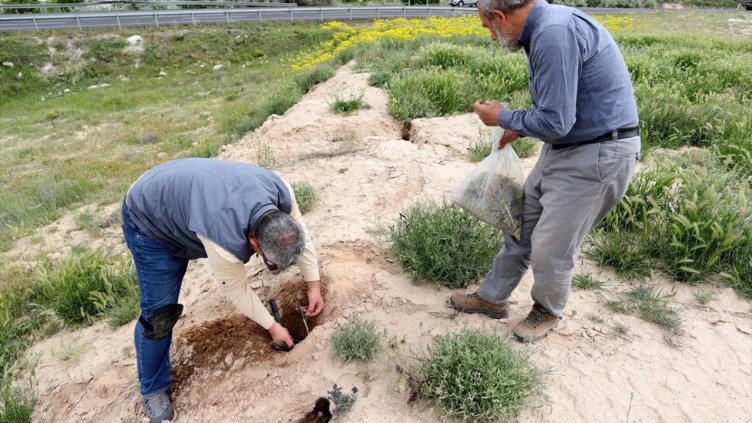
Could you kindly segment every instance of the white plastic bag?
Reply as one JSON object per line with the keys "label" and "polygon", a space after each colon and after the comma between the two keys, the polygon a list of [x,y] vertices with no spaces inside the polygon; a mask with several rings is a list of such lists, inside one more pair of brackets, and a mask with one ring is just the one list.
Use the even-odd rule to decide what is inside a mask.
{"label": "white plastic bag", "polygon": [[492,127],[490,139],[492,146],[491,152],[452,193],[452,202],[461,207],[472,215],[484,222],[498,228],[505,233],[519,238],[523,199],[523,185],[524,179],[520,159],[509,144],[499,151],[498,146],[504,131],[501,127]]}

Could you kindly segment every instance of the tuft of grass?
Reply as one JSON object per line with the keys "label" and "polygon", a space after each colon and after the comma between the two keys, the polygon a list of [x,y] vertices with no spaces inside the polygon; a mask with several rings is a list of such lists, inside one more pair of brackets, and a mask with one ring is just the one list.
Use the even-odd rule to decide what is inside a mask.
{"label": "tuft of grass", "polygon": [[391,72],[387,71],[378,71],[369,75],[368,81],[368,85],[381,88],[386,86],[393,77]]}
{"label": "tuft of grass", "polygon": [[626,291],[621,293],[614,299],[606,300],[605,305],[610,309],[619,313],[626,314],[635,314],[644,320],[654,323],[664,329],[664,340],[670,341],[669,346],[676,343],[672,340],[683,335],[682,320],[677,310],[669,305],[669,300],[674,294],[665,295],[653,287],[644,284],[640,284]]}
{"label": "tuft of grass", "polygon": [[701,305],[706,305],[712,301],[716,299],[716,292],[712,290],[708,289],[698,290],[694,293],[694,297],[697,302]]}
{"label": "tuft of grass", "polygon": [[419,394],[430,403],[440,408],[446,417],[454,417],[464,421],[476,422],[487,421],[513,421],[521,414],[529,398],[539,396],[542,391],[541,372],[532,364],[528,353],[520,353],[513,347],[509,338],[481,332],[475,329],[469,329],[456,334],[436,337],[420,369],[419,384]]}
{"label": "tuft of grass", "polygon": [[382,347],[381,342],[384,334],[379,332],[375,321],[364,321],[359,320],[347,324],[331,335],[330,339],[332,346],[333,355],[337,358],[345,362],[358,360],[364,362],[371,360]]}
{"label": "tuft of grass", "polygon": [[430,281],[438,285],[453,288],[464,288],[487,272],[503,242],[502,234],[496,229],[479,221],[454,204],[418,203],[402,213],[396,223],[389,227],[390,250],[395,259],[410,273],[414,283]]}
{"label": "tuft of grass", "polygon": [[256,158],[256,165],[269,169],[274,169],[278,164],[278,162],[271,147],[267,144],[263,144],[258,147]]}
{"label": "tuft of grass", "polygon": [[511,143],[512,147],[521,159],[527,158],[533,156],[538,150],[540,142],[537,139],[526,137],[517,140]]}
{"label": "tuft of grass", "polygon": [[572,279],[572,288],[575,290],[589,290],[594,291],[599,290],[606,285],[606,281],[599,280],[593,277],[593,275],[589,272],[585,273],[580,273],[575,275]]}
{"label": "tuft of grass", "polygon": [[330,103],[330,110],[333,112],[345,115],[349,115],[365,106],[363,100],[364,95],[363,91],[353,95],[347,96],[336,93]]}
{"label": "tuft of grass", "polygon": [[623,323],[619,322],[616,322],[612,327],[614,334],[619,335],[624,335],[628,333],[630,328],[629,327],[629,326]]}
{"label": "tuft of grass", "polygon": [[616,272],[628,280],[644,280],[652,275],[652,263],[646,255],[641,243],[636,240],[636,235],[622,232],[607,233],[599,228],[588,235],[590,241],[584,251],[585,255],[599,264],[613,267]]}
{"label": "tuft of grass", "polygon": [[123,303],[130,303],[139,296],[135,269],[131,261],[123,259],[115,260],[99,252],[83,247],[71,256],[54,263],[48,263],[39,272],[39,281],[38,304],[54,311],[57,316],[69,324],[78,325],[89,323],[100,317],[108,317],[113,310],[117,310]]}
{"label": "tuft of grass", "polygon": [[317,199],[314,187],[308,182],[292,182],[292,186],[299,209],[304,214],[311,211]]}
{"label": "tuft of grass", "polygon": [[468,153],[470,162],[476,163],[481,161],[487,157],[491,152],[492,146],[489,140],[489,135],[488,131],[481,129],[479,132],[478,138],[470,144],[467,148]]}
{"label": "tuft of grass", "polygon": [[600,315],[593,313],[588,313],[586,316],[588,319],[596,323],[603,324],[605,323],[605,319]]}
{"label": "tuft of grass", "polygon": [[[27,423],[31,422],[32,413],[37,400],[36,395],[31,387],[18,387],[12,386],[8,383],[0,388],[0,422],[7,423]],[[8,379],[4,378],[4,382]]]}

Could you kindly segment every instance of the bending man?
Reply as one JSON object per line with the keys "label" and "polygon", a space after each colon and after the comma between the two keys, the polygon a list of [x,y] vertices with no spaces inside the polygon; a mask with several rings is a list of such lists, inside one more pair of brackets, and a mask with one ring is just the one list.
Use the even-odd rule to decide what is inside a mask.
{"label": "bending man", "polygon": [[151,423],[172,419],[174,412],[166,392],[171,384],[169,352],[173,328],[183,310],[178,301],[181,285],[190,259],[207,258],[222,292],[245,315],[268,330],[273,340],[294,346],[288,330],[276,322],[249,285],[245,276],[244,265],[254,253],[260,256],[269,270],[275,274],[296,263],[308,285],[308,306],[306,312],[309,316],[318,315],[324,308],[320,287],[317,257],[312,243],[305,230],[292,188],[276,174],[264,168],[221,160],[192,158],[166,162],[146,172],[131,187],[126,196],[122,209],[124,235],[135,262],[141,295],[141,315],[135,329],[135,347],[142,402]]}

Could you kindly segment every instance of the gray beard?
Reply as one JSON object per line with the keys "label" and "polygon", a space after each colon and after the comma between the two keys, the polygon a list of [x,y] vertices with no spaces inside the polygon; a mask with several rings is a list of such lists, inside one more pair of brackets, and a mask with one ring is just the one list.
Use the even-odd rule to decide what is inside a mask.
{"label": "gray beard", "polygon": [[502,47],[506,48],[508,51],[513,53],[518,51],[522,47],[517,38],[512,34],[506,31],[494,22],[492,23],[496,37],[497,43]]}

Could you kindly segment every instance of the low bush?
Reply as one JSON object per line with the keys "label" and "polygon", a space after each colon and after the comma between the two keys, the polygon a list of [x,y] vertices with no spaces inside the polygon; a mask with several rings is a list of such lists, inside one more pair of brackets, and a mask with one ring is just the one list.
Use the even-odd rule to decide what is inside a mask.
{"label": "low bush", "polygon": [[390,251],[396,259],[411,275],[414,282],[430,281],[438,285],[453,288],[462,288],[474,282],[488,271],[503,242],[502,232],[483,223],[453,204],[419,203],[401,213],[398,221],[389,227]]}
{"label": "low bush", "polygon": [[332,346],[333,355],[337,358],[345,362],[354,361],[370,361],[382,347],[381,342],[383,334],[379,332],[375,321],[362,321],[358,320],[347,324],[337,331],[332,334],[330,339]]}
{"label": "low bush", "polygon": [[514,421],[524,409],[529,398],[538,396],[542,390],[541,372],[531,363],[529,354],[517,352],[508,338],[471,329],[457,334],[436,337],[420,370],[419,383],[419,395],[440,409],[448,417],[454,417],[464,421],[476,422],[495,421]]}
{"label": "low bush", "polygon": [[316,200],[316,193],[314,188],[309,182],[292,182],[292,186],[297,203],[301,213],[305,214],[311,210],[315,204]]}

